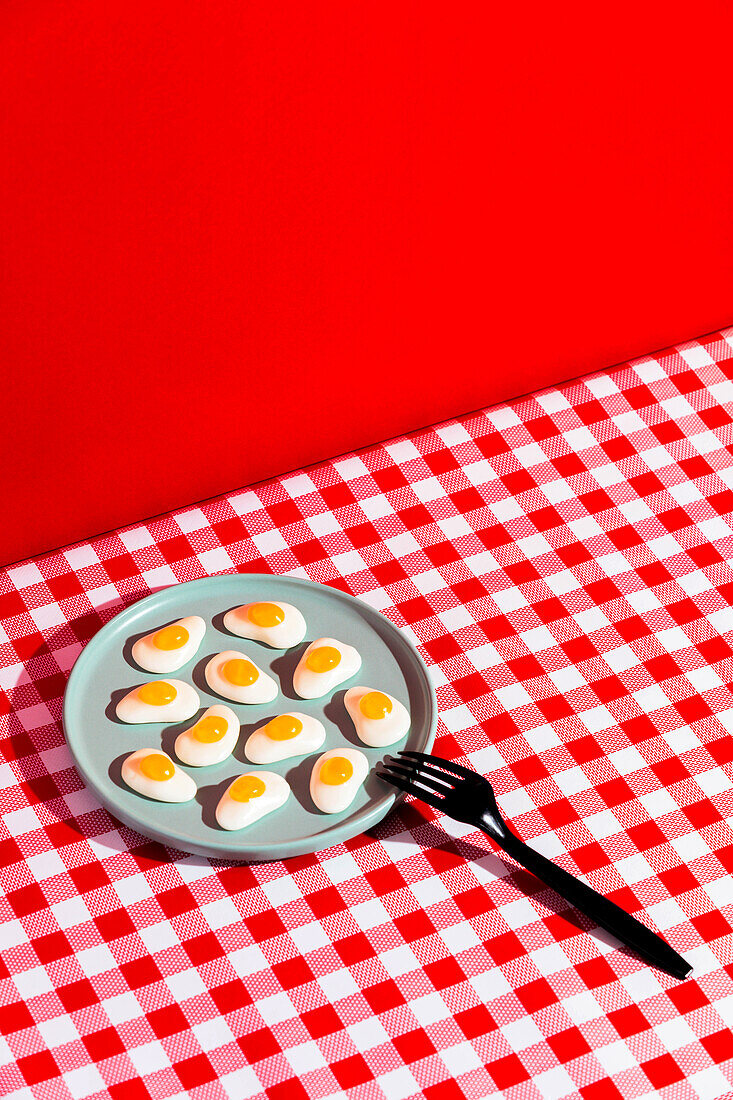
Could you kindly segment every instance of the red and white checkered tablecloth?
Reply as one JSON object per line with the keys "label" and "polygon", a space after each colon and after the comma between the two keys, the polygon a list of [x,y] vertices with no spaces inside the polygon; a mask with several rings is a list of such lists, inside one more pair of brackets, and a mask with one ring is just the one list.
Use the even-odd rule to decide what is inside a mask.
{"label": "red and white checkered tablecloth", "polygon": [[[733,831],[733,336],[732,331],[500,406],[10,568],[0,576],[3,823],[0,844],[0,1094],[49,1100],[194,1097],[199,1100],[374,1100],[708,1098],[733,1095]],[[625,953],[527,873],[498,857],[487,838],[408,800],[371,834],[312,856],[275,864],[229,865],[168,850],[117,824],[84,788],[71,763],[59,723],[65,679],[85,642],[121,608],[163,585],[233,570],[285,573],[336,585],[379,609],[416,641],[434,677],[441,715],[436,750],[490,776],[503,811],[524,839],[658,930],[695,966],[692,979],[679,983]]]}

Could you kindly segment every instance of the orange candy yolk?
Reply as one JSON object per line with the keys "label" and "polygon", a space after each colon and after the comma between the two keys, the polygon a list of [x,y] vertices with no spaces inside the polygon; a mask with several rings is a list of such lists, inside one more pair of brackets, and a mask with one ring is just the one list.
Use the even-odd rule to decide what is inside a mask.
{"label": "orange candy yolk", "polygon": [[359,702],[359,708],[364,717],[375,720],[383,719],[393,710],[393,704],[389,697],[384,693],[377,691],[366,692]]}
{"label": "orange candy yolk", "polygon": [[291,715],[282,715],[274,718],[265,726],[264,731],[267,737],[274,741],[283,741],[295,738],[303,730],[303,722],[299,719]]}
{"label": "orange candy yolk", "polygon": [[341,660],[341,654],[337,648],[329,646],[322,646],[311,651],[306,658],[306,667],[311,671],[318,673],[324,673],[338,666]]}
{"label": "orange candy yolk", "polygon": [[176,650],[181,648],[189,641],[189,633],[187,629],[180,625],[171,625],[161,629],[155,633],[152,639],[152,643],[158,650],[169,651]]}
{"label": "orange candy yolk", "polygon": [[192,731],[192,735],[195,740],[204,743],[214,743],[220,741],[225,735],[229,726],[225,718],[213,716],[207,716],[200,720],[194,727]]}
{"label": "orange candy yolk", "polygon": [[321,767],[320,772],[320,781],[330,786],[337,786],[345,783],[353,776],[353,766],[350,760],[344,757],[338,756],[334,756],[326,760]]}
{"label": "orange candy yolk", "polygon": [[259,672],[251,661],[245,659],[235,658],[225,662],[221,669],[223,677],[230,683],[236,686],[249,686],[256,682],[259,676]]}
{"label": "orange candy yolk", "polygon": [[151,754],[141,759],[139,767],[143,775],[152,780],[157,782],[161,782],[169,780],[173,777],[175,769],[174,764],[165,756],[161,754]]}
{"label": "orange candy yolk", "polygon": [[285,615],[281,607],[273,603],[265,602],[261,603],[256,603],[250,606],[247,612],[247,616],[251,622],[255,625],[266,628],[274,627],[280,624],[284,621]]}
{"label": "orange candy yolk", "polygon": [[163,706],[168,704],[176,698],[177,694],[176,688],[170,683],[163,681],[154,681],[145,684],[140,687],[138,694],[140,701],[148,705],[155,706]]}
{"label": "orange candy yolk", "polygon": [[264,781],[256,776],[248,775],[242,775],[232,785],[229,791],[230,798],[238,802],[247,802],[254,798],[259,798],[265,793],[266,787]]}

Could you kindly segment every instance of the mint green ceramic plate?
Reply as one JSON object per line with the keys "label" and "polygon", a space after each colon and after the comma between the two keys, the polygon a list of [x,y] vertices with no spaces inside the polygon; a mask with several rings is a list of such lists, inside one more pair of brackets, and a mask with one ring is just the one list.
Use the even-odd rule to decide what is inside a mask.
{"label": "mint green ceramic plate", "polygon": [[[148,596],[116,616],[94,636],[75,663],[65,693],[63,715],[65,735],[80,775],[106,808],[120,821],[167,846],[202,855],[233,860],[276,860],[319,850],[352,838],[382,820],[400,795],[371,772],[352,805],[341,814],[324,815],[313,806],[308,792],[311,767],[322,751],[348,744],[364,751],[373,767],[385,754],[405,747],[430,752],[437,724],[436,698],[426,668],[415,648],[392,623],[366,604],[333,588],[305,580],[256,573],[203,579],[175,585]],[[280,682],[280,694],[273,703],[251,706],[230,703],[243,725],[233,756],[221,764],[205,768],[184,768],[195,780],[199,789],[195,802],[170,805],[148,800],[121,784],[120,769],[123,758],[138,748],[161,747],[172,756],[176,735],[196,719],[172,726],[161,724],[125,725],[116,719],[113,707],[122,694],[153,676],[137,669],[129,654],[134,639],[186,615],[201,615],[207,623],[206,636],[196,656],[172,676],[194,683],[203,709],[221,700],[210,692],[203,678],[204,663],[216,652],[232,648],[245,652]],[[293,794],[284,807],[241,832],[224,832],[215,823],[214,809],[228,783],[240,773],[257,768],[245,759],[242,748],[251,730],[278,713],[296,708],[321,718],[328,730],[325,744],[317,753],[266,766],[288,778]],[[307,621],[306,641],[292,650],[280,651],[230,635],[223,627],[222,614],[232,607],[251,601],[290,601],[302,611]],[[406,739],[387,749],[371,749],[359,742],[343,705],[344,692],[356,682],[386,691],[402,701],[411,712],[411,729]],[[292,672],[308,642],[322,636],[332,636],[358,648],[363,664],[357,675],[322,700],[298,700],[292,689]]]}

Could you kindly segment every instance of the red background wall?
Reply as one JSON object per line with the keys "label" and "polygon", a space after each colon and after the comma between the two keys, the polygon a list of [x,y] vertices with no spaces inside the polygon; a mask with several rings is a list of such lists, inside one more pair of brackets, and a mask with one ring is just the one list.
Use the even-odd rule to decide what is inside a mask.
{"label": "red background wall", "polygon": [[0,143],[11,154],[2,171],[4,406],[2,433],[4,517],[0,559],[9,560],[182,505],[287,469],[719,327],[733,320],[733,155],[729,55],[733,10],[718,2],[689,5],[681,14],[659,0],[594,9],[585,3],[512,5],[403,3],[249,3],[244,0],[109,0],[104,3],[8,0],[0,14],[5,66]]}

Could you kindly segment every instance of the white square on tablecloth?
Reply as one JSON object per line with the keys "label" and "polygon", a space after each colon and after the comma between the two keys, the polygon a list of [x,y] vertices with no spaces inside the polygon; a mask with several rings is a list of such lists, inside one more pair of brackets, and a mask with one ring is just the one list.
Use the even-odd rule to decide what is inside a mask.
{"label": "white square on tablecloth", "polygon": [[542,484],[541,489],[542,493],[552,505],[576,498],[576,493],[567,481],[561,478],[558,478],[552,481]]}
{"label": "white square on tablecloth", "polygon": [[575,1025],[579,1026],[604,1015],[599,1003],[590,991],[585,991],[568,997],[563,998],[563,1007]]}
{"label": "white square on tablecloth", "polygon": [[[441,928],[439,934],[451,954],[456,955],[479,945],[482,941],[468,921],[463,921],[451,926]],[[489,906],[489,901],[487,896],[487,913]]]}
{"label": "white square on tablecloth", "polygon": [[[319,921],[313,921],[289,930],[290,937],[302,955],[330,944],[330,938]],[[262,956],[263,966],[267,966],[267,960]]]}
{"label": "white square on tablecloth", "polygon": [[74,1100],[81,1100],[98,1092],[106,1091],[106,1082],[93,1062],[77,1069],[66,1071],[63,1076],[66,1085]]}
{"label": "white square on tablecloth", "polygon": [[117,969],[117,961],[105,942],[86,949],[76,951],[76,958],[87,977],[91,977],[104,972]]}
{"label": "white square on tablecloth", "polygon": [[544,626],[537,626],[530,630],[520,631],[520,637],[531,653],[540,653],[548,649],[554,648],[558,643],[552,633]]}
{"label": "white square on tablecloth", "polygon": [[[417,1081],[407,1066],[402,1066],[394,1070],[380,1075],[376,1080],[383,1092],[386,1100],[412,1100],[418,1096],[420,1092]],[[324,1098],[324,1100],[330,1100],[330,1098]],[[343,1093],[337,1095],[343,1096]]]}
{"label": "white square on tablecloth", "polygon": [[326,859],[321,862],[321,868],[328,876],[333,883],[337,885],[355,878],[360,878],[362,871],[355,859],[350,853],[346,852],[336,856]]}
{"label": "white square on tablecloth", "polygon": [[631,693],[634,698],[643,712],[650,713],[669,705],[669,699],[659,685],[655,684]]}
{"label": "white square on tablecloth", "polygon": [[316,491],[316,487],[310,477],[304,473],[282,477],[281,485],[291,498],[296,499],[300,497],[306,496]]}
{"label": "white square on tablecloth", "polygon": [[328,1063],[316,1042],[311,1040],[293,1046],[289,1046],[285,1052],[285,1056],[296,1075],[300,1076],[313,1070],[321,1068]]}
{"label": "white square on tablecloth", "polygon": [[715,362],[708,351],[698,343],[694,343],[687,346],[683,345],[678,345],[677,350],[680,356],[694,369],[696,369],[713,364]]}
{"label": "white square on tablecloth", "polygon": [[87,566],[98,564],[100,560],[96,553],[90,545],[83,545],[64,551],[64,556],[73,570],[78,571]]}
{"label": "white square on tablecloth", "polygon": [[604,810],[588,816],[584,820],[585,826],[594,838],[599,839],[603,839],[617,834],[621,831],[621,827],[617,819],[611,810]]}
{"label": "white square on tablecloth", "polygon": [[209,522],[200,508],[192,508],[180,513],[174,513],[174,518],[181,531],[185,534],[204,529],[209,528]]}
{"label": "white square on tablecloth", "polygon": [[102,608],[120,603],[120,593],[114,584],[110,583],[96,587],[87,589],[85,595],[94,608]]}
{"label": "white square on tablecloth", "polygon": [[518,518],[524,514],[519,503],[512,496],[508,496],[502,500],[490,502],[488,506],[496,518],[501,523],[505,523]]}
{"label": "white square on tablecloth", "polygon": [[[370,472],[358,456],[353,455],[342,459],[338,459],[333,462],[333,468],[338,472],[345,482],[353,481],[366,475]],[[414,457],[418,457],[418,453],[411,442],[405,441],[404,449],[404,453],[409,453],[410,447],[415,453]],[[398,461],[405,461],[401,459]]]}
{"label": "white square on tablecloth", "polygon": [[30,561],[17,566],[14,566],[7,569],[7,574],[13,585],[18,589],[23,589],[44,581],[43,575],[35,562]]}
{"label": "white square on tablecloth", "polygon": [[234,1036],[224,1016],[217,1016],[212,1019],[193,1024],[191,1029],[199,1043],[204,1052],[215,1050],[230,1043],[234,1040]]}
{"label": "white square on tablecloth", "polygon": [[540,446],[536,443],[530,443],[513,449],[513,453],[522,468],[529,469],[534,466],[541,465],[547,462],[547,456]]}
{"label": "white square on tablecloth", "polygon": [[585,678],[578,670],[576,666],[570,665],[554,671],[549,672],[548,677],[555,686],[560,694],[565,694],[577,688],[587,686],[587,682]]}
{"label": "white square on tablecloth", "polygon": [[341,526],[333,514],[329,512],[325,512],[307,517],[305,521],[315,536],[319,538],[324,536],[342,530]]}
{"label": "white square on tablecloth", "polygon": [[377,1016],[368,1016],[367,1018],[348,1025],[344,1029],[349,1035],[357,1050],[363,1052],[368,1051],[389,1041],[390,1036]]}
{"label": "white square on tablecloth", "polygon": [[454,1078],[478,1068],[483,1068],[484,1064],[469,1041],[451,1047],[440,1050],[440,1058]]}
{"label": "white square on tablecloth", "polygon": [[162,920],[146,927],[138,929],[138,934],[151,955],[179,943],[178,937],[167,920]]}
{"label": "white square on tablecloth", "polygon": [[530,730],[525,731],[524,738],[532,749],[536,754],[558,745],[561,743],[560,739],[552,725],[545,723]]}
{"label": "white square on tablecloth", "polygon": [[591,786],[591,782],[581,767],[577,766],[554,774],[553,777],[554,781],[560,789],[566,798],[581,791],[586,790]]}
{"label": "white square on tablecloth", "polygon": [[247,490],[243,492],[230,495],[226,498],[234,511],[239,516],[250,514],[263,508],[262,502],[255,492],[250,490]]}
{"label": "white square on tablecloth", "polygon": [[76,1041],[79,1037],[79,1032],[72,1019],[67,1015],[60,1015],[51,1019],[39,1021],[36,1026],[48,1049]]}
{"label": "white square on tablecloth", "polygon": [[593,607],[579,612],[572,617],[584,633],[590,634],[597,630],[602,630],[610,625],[610,621],[599,607]]}
{"label": "white square on tablecloth", "polygon": [[633,361],[630,365],[643,383],[647,384],[666,378],[665,372],[657,361],[652,359],[642,359]]}
{"label": "white square on tablecloth", "polygon": [[542,1034],[534,1020],[528,1014],[520,1019],[503,1024],[499,1029],[506,1039],[513,1051],[522,1051],[542,1040]]}
{"label": "white square on tablecloth", "polygon": [[695,774],[695,781],[705,794],[709,798],[729,790],[732,785],[731,780],[724,770],[719,767],[707,771]]}
{"label": "white square on tablecloth", "polygon": [[472,463],[468,463],[462,466],[462,472],[470,483],[475,487],[487,485],[498,480],[497,475],[487,460],[483,459]]}
{"label": "white square on tablecloth", "polygon": [[590,733],[595,733],[613,727],[617,725],[617,720],[604,705],[600,705],[594,708],[580,712],[577,716]]}
{"label": "white square on tablecloth", "polygon": [[125,992],[112,997],[106,998],[100,1003],[109,1018],[111,1023],[115,1026],[137,1018],[140,1013],[140,1004],[132,992]]}
{"label": "white square on tablecloth", "polygon": [[302,893],[293,878],[286,874],[274,879],[261,883],[260,888],[274,908],[302,897]]}
{"label": "white square on tablecloth", "polygon": [[177,583],[177,577],[169,565],[164,565],[141,572],[143,577],[151,591]]}
{"label": "white square on tablecloth", "polygon": [[718,1067],[714,1065],[698,1072],[687,1075],[687,1083],[695,1092],[701,1100],[712,1100],[730,1095],[731,1082]]}
{"label": "white square on tablecloth", "polygon": [[450,423],[436,427],[435,432],[447,447],[457,447],[462,443],[470,441],[471,437],[464,426],[459,423]]}
{"label": "white square on tablecloth", "polygon": [[543,1100],[561,1100],[576,1091],[575,1083],[563,1066],[559,1065],[541,1073],[534,1075],[534,1082]]}
{"label": "white square on tablecloth", "polygon": [[65,616],[57,604],[48,604],[43,606],[31,609],[29,613],[39,630],[47,630],[62,624],[67,621]]}
{"label": "white square on tablecloth", "polygon": [[367,901],[350,905],[350,911],[359,928],[364,932],[391,921],[391,917],[378,898]]}
{"label": "white square on tablecloth", "polygon": [[344,967],[328,974],[317,976],[316,980],[329,1000],[333,1003],[358,991],[359,987],[349,970]]}
{"label": "white square on tablecloth", "polygon": [[[132,553],[136,551],[155,544],[155,540],[147,527],[139,526],[126,531],[119,532],[118,536],[120,540],[126,548],[128,552]],[[69,563],[74,567],[73,563]]]}
{"label": "white square on tablecloth", "polygon": [[241,1100],[245,1097],[253,1096],[261,1092],[261,1084],[252,1066],[244,1066],[236,1070],[221,1076],[219,1082],[230,1100]]}
{"label": "white square on tablecloth", "polygon": [[33,808],[29,806],[22,809],[9,812],[4,815],[5,824],[9,832],[9,836],[18,837],[23,836],[24,834],[38,829],[40,824],[39,819]]}
{"label": "white square on tablecloth", "polygon": [[132,1048],[127,1051],[129,1057],[136,1070],[141,1076],[155,1073],[157,1071],[169,1067],[172,1062],[161,1043],[157,1041],[153,1041]]}
{"label": "white square on tablecloth", "polygon": [[418,963],[414,954],[407,945],[402,945],[380,953],[380,957],[383,965],[393,979],[394,978],[413,971],[418,968]]}
{"label": "white square on tablecloth", "polygon": [[117,880],[113,883],[113,887],[125,907],[133,904],[133,903],[152,896],[153,892],[150,885],[145,877],[142,873],[137,873]]}
{"label": "white square on tablecloth", "polygon": [[605,1071],[609,1074],[616,1075],[635,1065],[636,1060],[627,1045],[623,1041],[619,1040],[594,1049],[594,1054]]}
{"label": "white square on tablecloth", "polygon": [[180,1003],[184,1000],[195,996],[206,991],[206,987],[198,970],[194,968],[190,968],[177,973],[166,976],[164,980],[176,1001]]}
{"label": "white square on tablecloth", "polygon": [[532,698],[523,686],[523,685],[517,682],[495,690],[495,695],[502,708],[506,711],[517,709],[527,704],[532,702]]}
{"label": "white square on tablecloth", "polygon": [[28,1000],[54,989],[54,985],[44,967],[38,966],[13,975],[13,980],[22,998]]}
{"label": "white square on tablecloth", "polygon": [[410,1007],[419,1024],[424,1028],[440,1020],[446,1019],[450,1013],[442,997],[436,992],[411,1000]]}
{"label": "white square on tablecloth", "polygon": [[219,547],[203,551],[197,555],[201,564],[208,575],[229,571],[232,569],[233,565],[232,559],[223,547]]}

